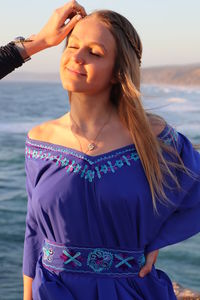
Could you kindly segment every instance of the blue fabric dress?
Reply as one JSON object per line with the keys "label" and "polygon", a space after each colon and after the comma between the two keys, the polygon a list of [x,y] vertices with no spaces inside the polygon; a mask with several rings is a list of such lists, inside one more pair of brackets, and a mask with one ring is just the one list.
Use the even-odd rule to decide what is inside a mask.
{"label": "blue fabric dress", "polygon": [[[26,186],[28,198],[23,263],[23,273],[28,276],[34,278],[32,288],[34,300],[44,299],[75,300],[142,300],[171,300],[176,299],[170,279],[167,274],[153,265],[152,271],[142,279],[138,276],[112,277],[101,275],[62,272],[58,275],[44,268],[41,262],[43,238],[54,242],[86,247],[104,247],[116,249],[144,249],[145,253],[182,241],[200,232],[200,153],[194,149],[188,138],[167,123],[166,128],[157,136],[177,149],[185,165],[198,175],[196,180],[189,177],[181,171],[175,170],[183,191],[165,189],[167,196],[175,204],[167,207],[158,202],[159,216],[154,214],[150,189],[134,143],[96,156],[91,156],[74,149],[26,137],[25,154]],[[164,153],[166,158],[173,160],[168,154]]]}

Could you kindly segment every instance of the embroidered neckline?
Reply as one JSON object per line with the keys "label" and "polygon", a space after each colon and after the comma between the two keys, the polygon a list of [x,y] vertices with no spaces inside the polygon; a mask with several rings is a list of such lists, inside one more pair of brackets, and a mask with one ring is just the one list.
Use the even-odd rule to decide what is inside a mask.
{"label": "embroidered neckline", "polygon": [[[71,148],[42,141],[34,140],[27,137],[25,149],[25,153],[26,159],[46,161],[50,161],[54,162],[56,166],[60,167],[65,169],[68,174],[79,174],[80,177],[91,182],[96,178],[101,179],[105,174],[110,173],[115,173],[116,171],[124,166],[131,166],[139,160],[139,156],[135,148],[135,145],[133,144],[121,147],[99,155],[93,156],[88,155],[80,151]],[[170,144],[176,142],[178,137],[178,132],[174,128],[170,126],[168,131],[167,125],[164,129],[157,137],[161,139],[161,137],[166,144]],[[79,158],[83,161],[87,161],[85,163],[80,162],[74,158]]]}
{"label": "embroidered neckline", "polygon": [[66,156],[59,153],[59,155],[55,154],[50,151],[45,151],[41,149],[37,150],[32,147],[25,146],[25,153],[26,159],[36,160],[49,161],[53,161],[56,166],[66,169],[64,170],[69,174],[79,174],[81,178],[83,178],[91,183],[96,177],[100,179],[105,174],[110,172],[115,173],[119,169],[126,165],[131,166],[133,162],[136,162],[139,158],[138,153],[133,151],[129,154],[124,154],[119,157],[114,157],[116,158],[109,161],[108,156],[100,157],[99,161],[107,158],[105,161],[99,164],[96,164],[97,161],[92,161],[85,157],[79,157],[87,161],[85,164],[81,162],[81,163],[74,159],[69,157],[69,155]]}
{"label": "embroidered neckline", "polygon": [[[110,158],[117,156],[126,152],[136,150],[134,143],[124,146],[108,151],[107,152],[95,155],[90,155],[83,152],[79,150],[75,149],[65,146],[35,139],[29,138],[28,133],[26,139],[26,143],[28,146],[32,146],[34,147],[48,150],[52,150],[56,152],[60,152],[64,154],[70,154],[75,156],[86,160],[91,164],[105,159]],[[157,137],[160,138],[164,138],[173,128],[169,126],[167,122],[164,128]]]}
{"label": "embroidered neckline", "polygon": [[[31,141],[31,139],[27,139],[26,144],[26,148],[25,146],[26,155],[36,157],[34,158],[39,157],[42,159],[49,159],[54,160],[52,159],[61,160],[66,160],[66,156],[71,155],[77,158],[79,158],[86,161],[91,165],[93,165],[99,162],[104,160],[113,158],[126,153],[127,152],[132,152],[136,154],[137,152],[133,144],[118,148],[108,152],[94,156],[91,156],[86,154],[82,152],[68,147],[60,146],[59,145],[55,147],[55,144],[53,144],[45,142],[38,143],[34,143],[35,140]],[[50,152],[55,152],[55,155],[54,155]]]}
{"label": "embroidered neckline", "polygon": [[26,144],[34,146],[40,148],[50,150],[52,150],[56,152],[62,152],[64,155],[64,153],[71,154],[78,157],[83,157],[87,158],[91,160],[96,160],[99,158],[103,158],[104,156],[108,157],[115,156],[122,153],[135,149],[135,145],[133,144],[131,144],[117,148],[107,152],[95,155],[90,155],[83,152],[79,150],[75,149],[65,146],[48,142],[32,139],[27,136],[26,140]]}

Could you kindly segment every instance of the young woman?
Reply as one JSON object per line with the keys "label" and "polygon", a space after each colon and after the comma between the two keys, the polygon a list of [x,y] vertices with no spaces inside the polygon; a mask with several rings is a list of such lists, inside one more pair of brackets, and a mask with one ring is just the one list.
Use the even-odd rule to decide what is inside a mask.
{"label": "young woman", "polygon": [[[142,45],[136,30],[126,18],[113,11],[99,10],[81,19],[70,33],[61,59],[60,74],[63,87],[68,92],[71,110],[55,120],[50,120],[31,129],[27,136],[25,154],[26,184],[28,199],[23,267],[25,299],[94,300],[142,300],[169,300],[176,299],[171,281],[166,273],[147,263],[153,257],[155,262],[158,249],[184,240],[200,231],[200,155],[195,149],[189,139],[174,128],[161,117],[147,113],[142,106],[140,95],[140,67],[142,52]],[[141,272],[146,265],[146,276],[142,276]]]}

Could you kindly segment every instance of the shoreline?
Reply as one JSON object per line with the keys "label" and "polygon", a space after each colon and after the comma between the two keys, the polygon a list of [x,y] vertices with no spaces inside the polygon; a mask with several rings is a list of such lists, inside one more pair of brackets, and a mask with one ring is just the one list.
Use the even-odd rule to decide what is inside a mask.
{"label": "shoreline", "polygon": [[172,282],[173,284],[174,291],[176,295],[178,300],[191,300],[193,299],[200,300],[200,292],[198,292],[191,290],[187,288],[185,288],[177,283],[178,282]]}

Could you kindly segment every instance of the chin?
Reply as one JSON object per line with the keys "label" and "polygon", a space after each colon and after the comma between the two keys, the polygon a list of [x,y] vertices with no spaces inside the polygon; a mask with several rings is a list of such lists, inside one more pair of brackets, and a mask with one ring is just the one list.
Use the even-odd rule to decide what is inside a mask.
{"label": "chin", "polygon": [[69,91],[74,92],[85,92],[86,90],[85,84],[81,83],[80,81],[75,79],[75,80],[72,78],[68,76],[65,75],[67,74],[60,73],[60,77],[62,84],[63,88]]}
{"label": "chin", "polygon": [[82,93],[86,92],[86,88],[85,90],[84,88],[80,86],[80,84],[68,81],[69,80],[61,80],[63,88],[68,91],[73,92],[77,92],[77,93],[81,92],[79,93],[84,92]]}

